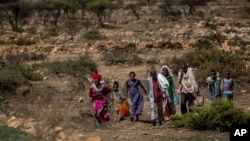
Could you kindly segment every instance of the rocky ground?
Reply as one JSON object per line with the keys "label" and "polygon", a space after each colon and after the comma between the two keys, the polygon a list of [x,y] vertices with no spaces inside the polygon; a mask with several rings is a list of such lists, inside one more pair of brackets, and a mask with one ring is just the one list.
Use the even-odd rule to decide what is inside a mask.
{"label": "rocky ground", "polygon": [[[1,41],[9,42],[23,38],[37,42],[30,46],[22,46],[10,44],[0,44],[0,51],[2,55],[8,54],[33,53],[43,53],[47,55],[47,61],[71,59],[83,54],[88,53],[98,65],[98,69],[101,74],[112,81],[117,80],[123,84],[128,78],[128,74],[131,70],[136,72],[136,77],[144,81],[146,77],[146,71],[149,66],[147,63],[135,66],[127,65],[121,65],[107,66],[102,59],[102,54],[109,51],[129,45],[134,46],[139,53],[146,61],[154,59],[159,62],[154,65],[159,69],[163,64],[166,57],[180,56],[186,53],[194,50],[196,43],[202,43],[206,47],[213,45],[221,49],[234,53],[238,53],[249,57],[250,53],[250,20],[246,18],[238,20],[229,16],[224,17],[214,16],[212,21],[217,27],[216,31],[205,27],[206,19],[200,18],[196,19],[188,16],[178,20],[174,21],[160,17],[158,13],[150,11],[146,7],[141,10],[141,19],[136,21],[128,10],[120,10],[113,14],[111,20],[108,20],[104,23],[114,28],[103,28],[99,30],[102,35],[105,35],[106,39],[99,41],[88,41],[81,36],[87,29],[80,30],[72,38],[68,33],[63,33],[56,37],[48,37],[42,32],[44,28],[38,28],[37,34],[34,35],[26,33],[15,33],[6,31],[2,31],[0,37]],[[88,96],[88,90],[72,93],[69,86],[72,81],[72,77],[65,75],[59,76],[48,75],[50,76],[44,76],[44,80],[40,82],[32,82],[32,91],[40,94],[38,95],[11,95],[7,97],[7,106],[5,112],[0,112],[0,125],[6,125],[12,127],[19,128],[24,131],[35,135],[37,140],[78,141],[82,140],[93,141],[119,141],[133,141],[131,140],[144,141],[177,140],[210,140],[229,140],[229,133],[209,131],[198,131],[168,127],[168,121],[163,124],[165,125],[153,127],[149,122],[150,116],[150,107],[145,94],[145,104],[142,116],[140,122],[131,122],[127,119],[121,122],[117,122],[112,117],[112,121],[100,127],[95,126],[95,121],[91,113],[91,105]],[[250,91],[249,83],[236,84],[235,104],[250,113],[249,93]],[[209,17],[221,9],[225,9],[237,16],[234,6],[222,7],[217,7],[213,5],[204,6],[199,9],[205,11],[210,8],[211,13],[207,15]],[[202,38],[218,33],[228,38],[220,42]],[[201,92],[205,97],[205,106],[209,105],[210,101],[207,89],[202,87]],[[239,42],[232,44],[231,43],[236,37],[240,37],[244,42],[244,49]],[[179,105],[177,107],[177,114],[181,113]],[[2,98],[0,94],[0,99],[1,105],[3,105]],[[249,61],[245,64],[249,67]],[[128,17],[126,18],[117,18],[119,17]],[[229,29],[234,32],[228,32]]]}

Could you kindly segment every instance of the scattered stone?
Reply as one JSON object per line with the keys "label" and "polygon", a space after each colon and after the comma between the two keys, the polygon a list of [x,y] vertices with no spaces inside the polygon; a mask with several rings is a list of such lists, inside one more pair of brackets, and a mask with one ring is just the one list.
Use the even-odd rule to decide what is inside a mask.
{"label": "scattered stone", "polygon": [[66,141],[67,139],[67,134],[63,131],[62,131],[58,133],[56,137],[56,141],[60,141],[65,140]]}
{"label": "scattered stone", "polygon": [[101,137],[99,136],[91,136],[87,138],[86,141],[103,141]]}
{"label": "scattered stone", "polygon": [[69,140],[72,141],[83,141],[85,136],[82,134],[77,133],[73,133],[69,136]]}
{"label": "scattered stone", "polygon": [[81,97],[77,100],[80,102],[84,102],[83,97]]}
{"label": "scattered stone", "polygon": [[5,114],[1,114],[0,117],[0,125],[3,124],[5,124],[7,120],[7,116]]}
{"label": "scattered stone", "polygon": [[16,128],[20,127],[23,123],[23,119],[18,119],[14,116],[13,116],[8,120],[7,121],[7,126],[11,127]]}
{"label": "scattered stone", "polygon": [[247,93],[247,90],[241,90],[241,93]]}
{"label": "scattered stone", "polygon": [[58,126],[54,128],[54,132],[57,133],[61,132],[62,130],[63,132],[63,127]]}
{"label": "scattered stone", "polygon": [[28,121],[29,122],[24,122],[22,127],[21,130],[27,133],[34,134],[32,135],[37,135],[37,131],[35,127],[36,127],[36,122]]}

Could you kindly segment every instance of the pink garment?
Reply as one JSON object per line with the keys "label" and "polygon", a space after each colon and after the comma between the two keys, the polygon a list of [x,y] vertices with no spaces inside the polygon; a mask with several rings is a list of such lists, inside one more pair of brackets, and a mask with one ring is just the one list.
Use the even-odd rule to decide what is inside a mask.
{"label": "pink garment", "polygon": [[[106,97],[110,91],[110,90],[105,84],[101,84],[100,88],[97,88],[94,83],[90,88],[89,91],[89,96],[92,97],[93,109],[94,116],[99,120],[101,120],[101,122],[108,122],[110,119],[108,113],[108,102]],[[93,95],[96,94],[99,93],[99,95],[95,96]]]}
{"label": "pink garment", "polygon": [[181,89],[181,93],[188,93],[188,92],[183,86]]}
{"label": "pink garment", "polygon": [[103,99],[97,99],[93,100],[93,110],[94,114],[98,117],[100,117],[101,121],[104,122],[108,122],[110,119],[108,113],[108,106],[106,98],[101,98]]}

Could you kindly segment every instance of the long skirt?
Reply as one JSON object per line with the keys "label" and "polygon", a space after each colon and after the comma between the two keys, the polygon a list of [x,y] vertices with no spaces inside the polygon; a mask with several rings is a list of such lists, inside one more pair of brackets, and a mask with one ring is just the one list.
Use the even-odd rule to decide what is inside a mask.
{"label": "long skirt", "polygon": [[144,103],[143,95],[139,92],[133,92],[135,93],[130,93],[131,103],[132,101],[131,112],[131,116],[138,115],[140,115],[141,114],[143,109]]}
{"label": "long skirt", "polygon": [[174,98],[172,97],[168,97],[164,98],[162,102],[163,110],[164,117],[168,117],[175,114],[176,112],[176,108],[174,104]]}
{"label": "long skirt", "polygon": [[93,109],[94,115],[98,121],[99,122],[108,122],[110,119],[108,113],[108,104],[106,98],[101,98],[103,99],[97,99],[93,101]]}

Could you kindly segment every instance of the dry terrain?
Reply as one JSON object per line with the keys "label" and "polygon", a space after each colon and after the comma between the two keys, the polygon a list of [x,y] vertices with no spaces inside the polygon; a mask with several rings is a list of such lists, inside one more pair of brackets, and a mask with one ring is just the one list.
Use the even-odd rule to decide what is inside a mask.
{"label": "dry terrain", "polygon": [[[0,37],[1,41],[7,41],[18,38],[26,38],[30,40],[36,40],[36,43],[30,46],[21,46],[10,44],[0,44],[0,55],[28,53],[26,54],[38,53],[42,53],[46,55],[46,59],[41,61],[33,61],[25,62],[25,64],[30,64],[62,60],[75,59],[87,52],[98,66],[98,70],[107,82],[111,83],[116,80],[123,84],[128,78],[128,73],[134,70],[138,79],[142,80],[145,86],[145,80],[147,76],[147,69],[153,65],[159,70],[162,65],[166,64],[166,58],[180,57],[185,54],[194,51],[194,44],[201,42],[206,47],[212,45],[219,49],[225,50],[234,54],[238,53],[249,58],[250,52],[250,18],[243,18],[239,15],[243,14],[238,11],[242,5],[229,4],[221,5],[215,3],[211,3],[206,6],[200,6],[195,10],[204,12],[206,18],[200,18],[184,15],[176,19],[166,18],[162,18],[156,7],[151,7],[151,11],[147,6],[141,8],[139,20],[134,17],[128,9],[122,9],[114,11],[104,23],[108,26],[103,28],[93,26],[86,28],[80,27],[73,36],[73,41],[68,32],[62,32],[57,36],[49,36],[43,32],[46,28],[42,26],[37,27],[37,34],[23,33],[15,33],[2,29]],[[103,126],[97,127],[91,112],[91,104],[88,95],[88,88],[92,82],[91,75],[87,74],[84,83],[86,87],[84,90],[74,90],[72,83],[76,82],[74,77],[66,74],[58,74],[58,75],[46,73],[46,69],[38,71],[43,75],[43,81],[30,81],[31,86],[25,87],[31,93],[23,95],[18,92],[14,94],[0,94],[0,125],[6,125],[20,129],[36,136],[35,140],[78,141],[82,140],[95,141],[150,141],[181,140],[199,141],[206,140],[217,141],[222,140],[229,141],[229,132],[204,131],[200,131],[178,128],[170,128],[167,121],[161,126],[153,127],[150,122],[150,106],[146,95],[144,95],[145,103],[140,122],[132,122],[127,118],[123,121],[117,122],[113,115],[111,121]],[[107,65],[103,58],[104,54],[126,46],[127,45],[134,46],[138,56],[144,59],[142,64],[137,65],[123,64]],[[250,87],[248,82],[236,83],[234,104],[239,107],[242,107],[246,112],[250,113]],[[96,29],[105,36],[105,40],[99,40],[89,41],[82,37],[86,31]],[[220,42],[216,41],[206,44],[202,37],[208,36],[216,32],[226,36],[229,40],[224,40]],[[239,37],[246,42],[243,51],[240,45],[232,45],[227,42],[236,37]],[[201,92],[205,97],[205,106],[210,105],[209,94],[207,87],[201,87]],[[203,26],[208,18],[217,26],[217,30],[212,30]],[[96,17],[90,13],[86,13],[86,18],[90,19]],[[181,11],[187,11],[187,7],[180,6]],[[178,104],[177,109],[177,114],[180,114],[180,108]],[[229,29],[236,32],[225,33]],[[177,78],[176,74],[174,77],[176,83]],[[245,65],[249,67],[249,61]]]}

